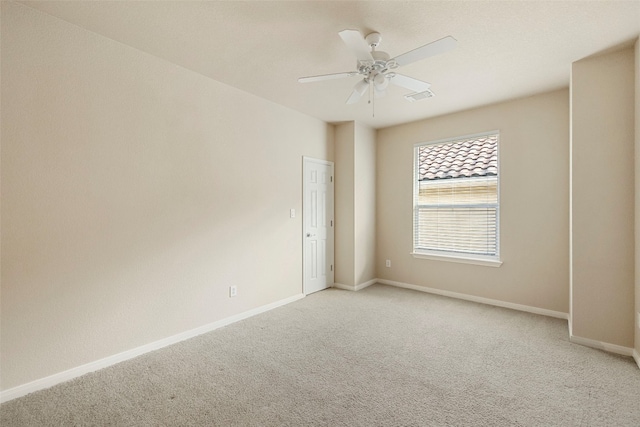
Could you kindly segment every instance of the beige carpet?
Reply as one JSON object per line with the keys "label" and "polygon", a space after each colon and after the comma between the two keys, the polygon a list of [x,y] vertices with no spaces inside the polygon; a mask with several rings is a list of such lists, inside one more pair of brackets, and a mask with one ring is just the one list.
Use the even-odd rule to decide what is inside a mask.
{"label": "beige carpet", "polygon": [[210,333],[2,405],[0,409],[0,425],[5,426],[233,426],[640,426],[640,370],[631,359],[568,343],[566,321],[379,285],[357,292],[327,290],[288,305]]}

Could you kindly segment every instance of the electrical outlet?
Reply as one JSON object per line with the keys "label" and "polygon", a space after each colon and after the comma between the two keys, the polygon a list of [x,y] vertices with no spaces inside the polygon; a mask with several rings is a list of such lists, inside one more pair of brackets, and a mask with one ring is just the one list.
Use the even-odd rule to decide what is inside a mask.
{"label": "electrical outlet", "polygon": [[385,264],[386,266],[386,267],[390,268],[391,266],[391,260],[389,260],[387,259]]}
{"label": "electrical outlet", "polygon": [[290,209],[290,218],[295,218],[295,214],[296,215],[295,209]]}
{"label": "electrical outlet", "polygon": [[230,286],[229,289],[229,297],[236,297],[237,295],[237,287],[235,286]]}

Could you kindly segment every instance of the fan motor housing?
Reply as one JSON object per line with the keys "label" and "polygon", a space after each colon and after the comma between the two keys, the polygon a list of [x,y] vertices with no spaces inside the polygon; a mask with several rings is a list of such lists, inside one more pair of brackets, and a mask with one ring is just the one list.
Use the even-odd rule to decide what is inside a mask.
{"label": "fan motor housing", "polygon": [[369,75],[372,73],[384,73],[388,70],[398,67],[394,60],[390,60],[390,56],[388,53],[381,51],[372,51],[371,54],[374,59],[374,62],[368,61],[358,61],[358,67],[359,73],[365,75]]}

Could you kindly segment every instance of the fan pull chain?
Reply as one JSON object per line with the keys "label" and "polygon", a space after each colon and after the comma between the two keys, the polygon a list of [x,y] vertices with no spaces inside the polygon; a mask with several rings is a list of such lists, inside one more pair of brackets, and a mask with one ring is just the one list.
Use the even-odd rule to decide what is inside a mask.
{"label": "fan pull chain", "polygon": [[374,83],[372,82],[370,83],[369,98],[369,102],[372,106],[372,117],[375,118],[375,96]]}

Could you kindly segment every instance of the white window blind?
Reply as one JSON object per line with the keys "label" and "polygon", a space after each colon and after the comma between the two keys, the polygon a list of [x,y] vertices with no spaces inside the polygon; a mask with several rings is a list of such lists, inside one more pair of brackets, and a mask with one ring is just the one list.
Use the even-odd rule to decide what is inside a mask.
{"label": "white window blind", "polygon": [[414,253],[434,253],[440,255],[499,258],[499,187],[498,164],[498,133],[491,133],[415,146],[414,241]]}

